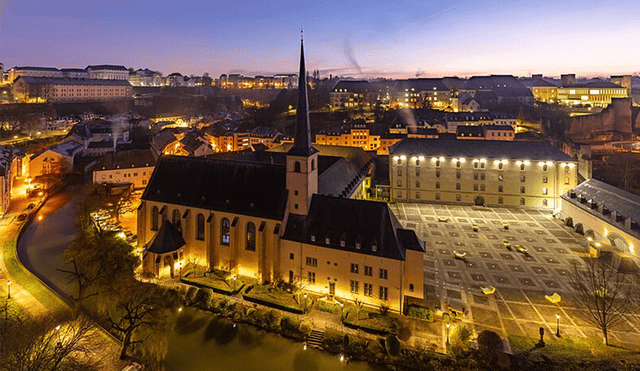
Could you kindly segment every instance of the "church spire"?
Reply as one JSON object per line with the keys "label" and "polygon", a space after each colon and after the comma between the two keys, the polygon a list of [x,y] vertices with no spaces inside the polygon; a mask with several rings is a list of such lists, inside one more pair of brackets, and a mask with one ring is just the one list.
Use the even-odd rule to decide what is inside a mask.
{"label": "church spire", "polygon": [[298,94],[297,113],[295,127],[294,145],[287,153],[294,155],[308,156],[318,151],[311,146],[311,134],[309,117],[306,72],[304,53],[304,44],[301,31],[301,48],[300,65],[298,87]]}

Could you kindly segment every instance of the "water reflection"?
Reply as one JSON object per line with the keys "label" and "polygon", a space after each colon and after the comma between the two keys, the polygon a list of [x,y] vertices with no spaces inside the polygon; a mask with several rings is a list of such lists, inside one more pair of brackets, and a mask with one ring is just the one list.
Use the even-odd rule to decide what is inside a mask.
{"label": "water reflection", "polygon": [[176,328],[169,340],[169,346],[166,362],[169,371],[205,371],[214,370],[237,371],[265,371],[269,370],[288,371],[327,371],[331,370],[372,371],[373,369],[367,363],[354,362],[347,364],[340,362],[336,356],[310,349],[303,351],[303,345],[256,329],[247,325],[237,324],[234,328],[234,323],[229,320],[213,316],[209,313],[189,309],[185,309],[176,320]]}

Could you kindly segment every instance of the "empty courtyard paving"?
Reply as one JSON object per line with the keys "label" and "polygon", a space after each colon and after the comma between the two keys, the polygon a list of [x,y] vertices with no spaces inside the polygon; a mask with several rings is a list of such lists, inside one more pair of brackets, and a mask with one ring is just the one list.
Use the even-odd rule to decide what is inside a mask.
{"label": "empty courtyard paving", "polygon": [[[486,329],[495,331],[504,337],[511,335],[538,337],[540,327],[545,327],[547,339],[557,332],[556,315],[560,315],[560,331],[563,336],[601,338],[600,331],[588,323],[570,298],[572,292],[570,274],[571,264],[574,260],[583,265],[588,252],[588,242],[585,237],[572,231],[549,213],[535,210],[423,204],[399,204],[390,205],[403,226],[414,230],[427,246],[424,259],[425,297],[430,306],[442,308],[466,309],[467,315],[462,321],[477,333]],[[613,331],[613,342],[640,344],[640,322],[631,317]],[[520,245],[528,248],[528,254],[505,248],[504,240],[508,240],[511,246]],[[563,299],[554,305],[544,297],[558,292]],[[494,294],[485,295],[480,288],[490,286],[497,288]],[[466,255],[464,261],[455,258],[454,252]],[[503,228],[503,222],[508,222],[508,229]]]}

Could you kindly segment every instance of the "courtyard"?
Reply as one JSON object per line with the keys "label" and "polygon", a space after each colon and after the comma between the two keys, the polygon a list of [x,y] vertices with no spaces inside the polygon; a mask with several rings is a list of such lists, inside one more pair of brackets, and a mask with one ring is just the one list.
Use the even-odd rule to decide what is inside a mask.
{"label": "courtyard", "polygon": [[[548,212],[529,210],[464,206],[398,203],[390,206],[404,227],[415,230],[419,238],[425,241],[426,253],[424,257],[424,291],[427,302],[434,308],[464,310],[466,315],[457,318],[477,334],[486,329],[495,331],[503,337],[514,336],[539,337],[539,327],[545,328],[545,341],[555,338],[559,319],[560,334],[565,337],[602,339],[601,332],[586,321],[584,315],[571,300],[570,268],[573,261],[585,264],[581,258],[588,255],[588,242],[585,237],[572,231]],[[611,340],[619,344],[640,344],[640,321],[629,315],[625,322],[613,331]],[[505,240],[512,246],[520,245],[528,249],[528,255],[506,247]],[[563,299],[556,305],[544,297],[556,293]],[[485,295],[481,287],[495,286],[494,294]],[[439,334],[421,334],[424,336],[445,337],[445,329]],[[465,260],[456,259],[453,253],[465,254]],[[508,229],[503,228],[503,222],[508,222]]]}

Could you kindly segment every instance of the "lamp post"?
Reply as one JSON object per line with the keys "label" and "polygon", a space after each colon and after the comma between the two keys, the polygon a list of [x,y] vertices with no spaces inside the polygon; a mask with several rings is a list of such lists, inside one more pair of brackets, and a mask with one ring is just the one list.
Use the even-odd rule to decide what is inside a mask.
{"label": "lamp post", "polygon": [[344,332],[344,304],[342,303],[340,303],[341,311],[341,318],[342,332]]}
{"label": "lamp post", "polygon": [[559,337],[560,337],[559,324],[560,315],[558,314],[556,314],[557,325],[556,336]]}
{"label": "lamp post", "polygon": [[446,345],[449,346],[450,342],[449,338],[450,324],[448,323],[446,323]]}
{"label": "lamp post", "polygon": [[182,260],[180,260],[179,263],[179,276],[181,280],[182,268]]}
{"label": "lamp post", "polygon": [[10,299],[11,297],[11,293],[10,289],[11,285],[11,281],[9,279],[7,282],[8,294],[7,298]]}
{"label": "lamp post", "polygon": [[307,293],[304,293],[304,313],[308,312],[307,311]]}
{"label": "lamp post", "polygon": [[236,288],[236,283],[237,275],[235,276],[233,276],[232,280],[233,278],[233,280],[234,286],[233,284],[234,289],[234,293]]}

